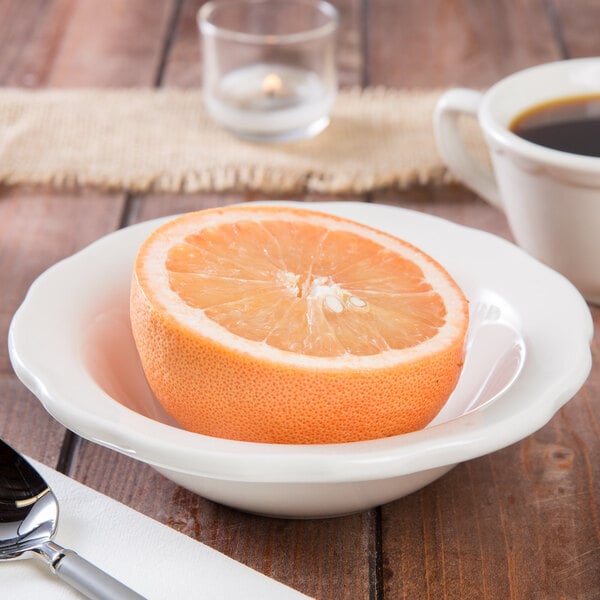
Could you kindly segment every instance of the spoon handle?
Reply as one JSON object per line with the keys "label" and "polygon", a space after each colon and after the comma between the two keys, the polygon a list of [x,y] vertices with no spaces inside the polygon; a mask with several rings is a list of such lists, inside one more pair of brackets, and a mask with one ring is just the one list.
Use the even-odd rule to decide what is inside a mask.
{"label": "spoon handle", "polygon": [[57,576],[87,597],[93,600],[146,600],[145,598],[109,575],[71,550],[60,548],[60,553],[57,559],[52,564],[52,568]]}

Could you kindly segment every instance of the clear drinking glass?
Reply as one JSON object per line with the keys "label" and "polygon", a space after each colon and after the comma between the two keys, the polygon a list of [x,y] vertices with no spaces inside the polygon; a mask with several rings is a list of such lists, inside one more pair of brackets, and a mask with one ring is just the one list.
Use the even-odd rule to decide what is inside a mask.
{"label": "clear drinking glass", "polygon": [[198,12],[198,23],[202,36],[203,76],[204,100],[209,114],[222,126],[242,138],[265,142],[284,142],[310,137],[319,133],[329,124],[329,116],[337,91],[337,78],[335,64],[335,37],[339,20],[337,10],[328,2],[311,0],[218,0],[205,4]]}

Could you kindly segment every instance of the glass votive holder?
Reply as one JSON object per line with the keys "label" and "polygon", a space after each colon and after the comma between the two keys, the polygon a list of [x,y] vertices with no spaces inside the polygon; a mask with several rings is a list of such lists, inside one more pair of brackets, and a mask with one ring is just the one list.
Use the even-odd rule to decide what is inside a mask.
{"label": "glass votive holder", "polygon": [[202,36],[203,78],[203,91],[206,108],[211,117],[223,127],[242,138],[262,142],[287,142],[314,136],[327,127],[337,91],[337,79],[335,61],[335,37],[339,21],[337,9],[327,2],[314,0],[217,0],[204,5],[198,12],[198,23]]}

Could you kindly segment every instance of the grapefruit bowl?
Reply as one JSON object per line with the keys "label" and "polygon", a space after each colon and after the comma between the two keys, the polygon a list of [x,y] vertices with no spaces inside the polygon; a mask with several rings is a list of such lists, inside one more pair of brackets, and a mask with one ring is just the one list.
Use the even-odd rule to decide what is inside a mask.
{"label": "grapefruit bowl", "polygon": [[[148,464],[173,481],[209,499],[249,512],[284,517],[305,518],[326,517],[356,512],[400,498],[432,482],[459,463],[492,452],[520,440],[543,426],[582,387],[591,367],[590,343],[593,331],[589,308],[579,293],[565,278],[539,263],[512,244],[494,236],[421,213],[388,206],[347,202],[311,203],[309,208],[349,218],[399,237],[422,249],[445,267],[470,300],[470,321],[463,372],[451,397],[431,423],[420,431],[362,442],[302,445],[243,442],[202,435],[184,430],[164,410],[147,385],[132,335],[129,316],[129,297],[132,268],[139,246],[153,230],[172,217],[150,221],[112,233],[46,271],[35,281],[13,319],[9,333],[9,351],[14,370],[52,416],[76,434]],[[303,203],[283,203],[301,208]]]}

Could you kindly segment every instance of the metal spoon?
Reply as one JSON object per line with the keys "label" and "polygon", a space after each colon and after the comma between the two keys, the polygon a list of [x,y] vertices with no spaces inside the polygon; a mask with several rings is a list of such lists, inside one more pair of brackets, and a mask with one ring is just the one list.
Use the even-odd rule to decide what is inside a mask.
{"label": "metal spoon", "polygon": [[58,503],[56,497],[39,473],[19,454],[0,439],[0,560],[9,560],[37,556],[43,559],[57,576],[92,600],[145,600],[144,598],[90,563],[71,550],[65,549],[52,541],[56,528],[58,517]]}

